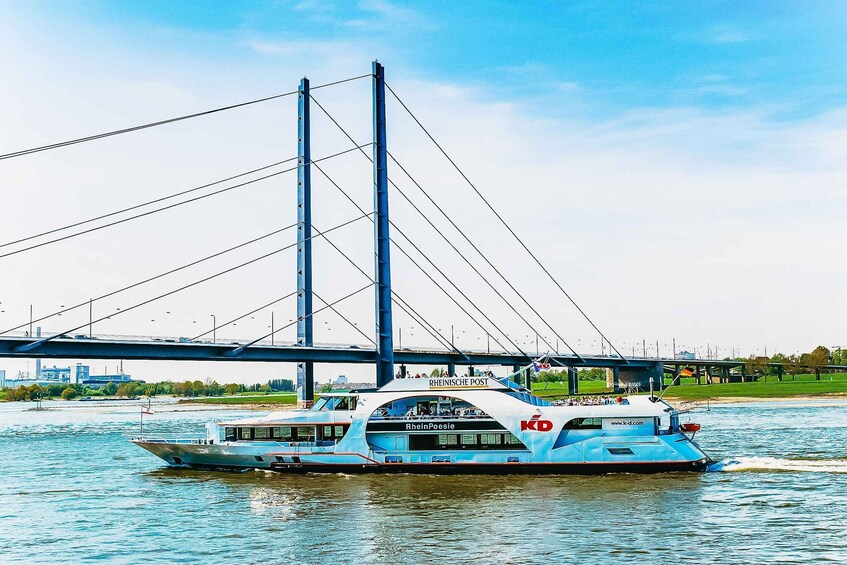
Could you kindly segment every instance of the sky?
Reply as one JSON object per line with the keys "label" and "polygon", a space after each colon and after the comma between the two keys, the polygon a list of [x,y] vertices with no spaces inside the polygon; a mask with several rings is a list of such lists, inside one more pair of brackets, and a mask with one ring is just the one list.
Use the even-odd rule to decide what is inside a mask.
{"label": "sky", "polygon": [[[847,208],[847,53],[843,48],[847,8],[840,2],[640,2],[304,2],[6,2],[0,25],[0,124],[0,154],[295,90],[304,75],[315,85],[367,74],[374,58],[385,64],[387,80],[478,188],[622,353],[669,354],[673,349],[717,350],[717,355],[808,351],[817,345],[847,346],[844,325],[847,303],[844,219]],[[507,287],[398,167],[390,165],[392,219],[434,263],[429,264],[396,232],[395,237],[423,268],[392,249],[394,290],[446,336],[452,324],[458,347],[486,349],[486,333],[534,352],[537,332],[552,345],[557,339],[584,353],[600,353],[599,335],[551,284],[393,98],[388,97],[388,149],[550,324],[549,328]],[[129,134],[0,162],[0,244],[267,165],[296,155],[296,98],[289,97]],[[36,317],[80,303],[296,222],[296,175],[288,172],[208,199],[0,259],[0,331],[28,322],[30,304]],[[219,324],[294,291],[296,276],[293,248],[124,314],[130,306],[290,244],[296,235],[290,230],[94,304],[95,334],[192,337]],[[127,362],[124,367],[138,379],[203,378],[247,382],[294,377],[293,365]],[[359,144],[372,141],[370,81],[366,78],[313,92]],[[324,241],[314,241],[315,293],[331,302],[362,287],[368,280]],[[372,207],[371,163],[356,152],[325,161],[324,170],[366,210]],[[270,333],[271,309],[276,330],[297,316],[290,298],[216,332],[216,339],[242,342]],[[325,230],[361,215],[317,170],[314,174],[314,226]],[[369,273],[372,269],[372,227],[365,218],[337,230],[331,239]],[[313,109],[312,157],[328,156],[352,145],[319,110]],[[370,344],[336,314],[326,311],[315,315],[316,342]],[[338,309],[368,336],[373,334],[373,293],[368,290],[338,304]],[[435,345],[419,324],[395,308],[395,339],[405,347]],[[45,332],[67,331],[88,322],[87,306],[40,323]],[[319,381],[344,373],[356,380],[373,380],[370,367],[317,366]],[[489,318],[458,298],[475,322],[438,289],[427,274],[456,296],[455,283]],[[511,305],[504,303],[435,231],[443,232]],[[2,360],[9,377],[34,363]],[[292,326],[274,336],[282,342],[296,339]]]}

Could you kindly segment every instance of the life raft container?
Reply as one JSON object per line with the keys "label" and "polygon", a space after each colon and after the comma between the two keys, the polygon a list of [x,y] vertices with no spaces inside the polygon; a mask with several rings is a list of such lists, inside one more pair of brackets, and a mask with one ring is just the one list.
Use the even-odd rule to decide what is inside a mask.
{"label": "life raft container", "polygon": [[680,429],[685,432],[698,432],[701,428],[700,424],[696,423],[684,423],[680,425]]}

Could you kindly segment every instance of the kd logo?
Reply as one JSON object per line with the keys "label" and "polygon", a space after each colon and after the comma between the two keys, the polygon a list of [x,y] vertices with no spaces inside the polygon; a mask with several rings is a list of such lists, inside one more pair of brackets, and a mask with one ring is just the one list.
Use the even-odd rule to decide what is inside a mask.
{"label": "kd logo", "polygon": [[546,432],[551,431],[553,427],[553,423],[548,420],[541,420],[540,415],[536,414],[528,421],[525,420],[521,421],[521,431],[529,430],[533,431]]}

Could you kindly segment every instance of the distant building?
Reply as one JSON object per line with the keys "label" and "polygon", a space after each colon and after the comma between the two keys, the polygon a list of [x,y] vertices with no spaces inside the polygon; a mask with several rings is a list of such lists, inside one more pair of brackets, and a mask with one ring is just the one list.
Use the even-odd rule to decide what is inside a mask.
{"label": "distant building", "polygon": [[58,367],[54,365],[53,367],[41,367],[40,372],[36,371],[36,380],[41,381],[47,381],[70,382],[71,378],[71,367]]}
{"label": "distant building", "polygon": [[88,366],[77,363],[74,374],[73,384],[84,384],[89,377],[90,370]]}
{"label": "distant building", "polygon": [[336,385],[344,385],[348,384],[348,378],[344,375],[339,375],[336,380],[331,384]]}
{"label": "distant building", "polygon": [[115,384],[127,383],[132,380],[130,375],[122,374],[105,374],[101,375],[90,375],[81,383],[91,388],[99,388],[106,385],[111,382]]}
{"label": "distant building", "polygon": [[6,379],[4,371],[0,371],[0,388],[10,387],[29,386],[36,384],[40,386],[46,386],[63,383],[84,385],[90,388],[99,388],[106,385],[110,382],[117,384],[126,383],[132,380],[131,376],[121,372],[114,374],[92,375],[88,365],[77,363],[75,367],[52,367],[40,367],[40,375],[19,375],[19,379]]}
{"label": "distant building", "polygon": [[696,358],[694,353],[686,351],[681,351],[677,353],[676,353],[674,357],[675,359],[682,360],[693,360]]}

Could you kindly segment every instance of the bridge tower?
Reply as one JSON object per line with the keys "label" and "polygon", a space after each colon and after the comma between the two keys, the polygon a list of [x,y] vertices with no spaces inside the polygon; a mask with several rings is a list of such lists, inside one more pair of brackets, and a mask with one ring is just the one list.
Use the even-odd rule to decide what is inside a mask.
{"label": "bridge tower", "polygon": [[391,299],[388,189],[384,69],[378,61],[374,61],[372,70],[373,80],[374,176],[374,198],[375,262],[376,358],[376,383],[379,388],[394,378],[394,360],[392,310]]}
{"label": "bridge tower", "polygon": [[[314,346],[313,335],[312,258],[311,245],[312,228],[311,221],[311,169],[310,132],[310,105],[309,80],[305,77],[301,80],[298,97],[298,171],[297,194],[298,198],[297,253],[297,345],[309,347]],[[298,362],[297,370],[298,401],[314,401],[314,370],[313,361]]]}

